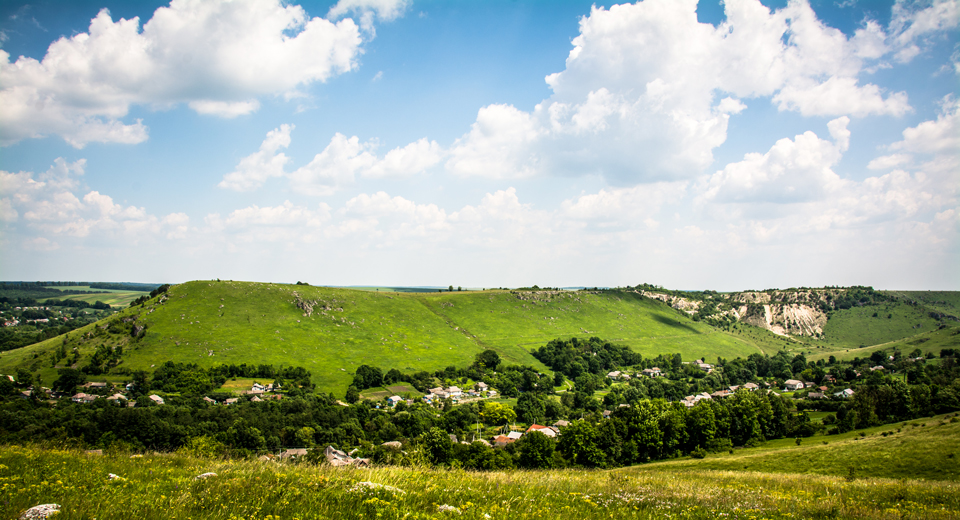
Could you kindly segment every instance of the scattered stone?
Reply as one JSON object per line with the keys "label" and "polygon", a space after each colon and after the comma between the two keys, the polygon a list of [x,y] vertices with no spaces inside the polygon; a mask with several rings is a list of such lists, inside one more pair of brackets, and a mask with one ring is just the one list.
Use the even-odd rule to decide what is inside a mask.
{"label": "scattered stone", "polygon": [[449,512],[452,513],[461,514],[461,511],[456,507],[445,504],[438,506],[438,513],[445,513]]}
{"label": "scattered stone", "polygon": [[381,490],[393,493],[405,494],[405,491],[402,490],[393,486],[365,481],[362,481],[355,484],[351,490],[355,492],[357,491],[361,492],[371,490]]}
{"label": "scattered stone", "polygon": [[199,475],[195,477],[195,480],[201,480],[217,476],[217,474],[213,472],[208,472]]}
{"label": "scattered stone", "polygon": [[42,505],[38,505],[27,510],[18,518],[21,520],[42,520],[59,513],[61,505],[57,504],[44,504]]}
{"label": "scattered stone", "polygon": [[111,473],[108,474],[108,479],[111,480],[126,480],[121,477],[115,474]]}

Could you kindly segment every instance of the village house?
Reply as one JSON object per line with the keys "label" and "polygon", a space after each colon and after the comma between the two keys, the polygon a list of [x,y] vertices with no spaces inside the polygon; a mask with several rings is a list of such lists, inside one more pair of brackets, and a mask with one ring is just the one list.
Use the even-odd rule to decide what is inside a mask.
{"label": "village house", "polygon": [[209,397],[204,396],[203,401],[209,404],[213,404],[214,405],[219,403],[215,400]]}
{"label": "village house", "polygon": [[256,395],[254,395],[250,400],[250,402],[263,402],[263,399]]}
{"label": "village house", "polygon": [[281,452],[279,456],[281,460],[289,460],[299,458],[307,455],[308,450],[304,448],[292,448]]}
{"label": "village house", "polygon": [[336,449],[329,445],[324,451],[325,458],[329,464],[335,467],[350,466],[365,467],[369,467],[370,463],[370,459],[355,458],[344,452]]}
{"label": "village house", "polygon": [[230,405],[235,404],[238,402],[238,398],[229,398],[224,401],[225,406],[226,405]]}
{"label": "village house", "polygon": [[84,388],[95,390],[103,390],[108,387],[108,383],[104,382],[89,382],[84,385]]}
{"label": "village house", "polygon": [[89,403],[95,401],[99,396],[80,392],[71,397],[71,401],[79,403]]}
{"label": "village house", "polygon": [[621,375],[621,371],[612,371],[607,374],[607,377],[614,380],[618,379]]}
{"label": "village house", "polygon": [[745,389],[749,391],[754,391],[759,389],[759,387],[756,383],[748,382],[741,386]]}
{"label": "village house", "polygon": [[107,398],[110,402],[111,401],[118,403],[122,401],[127,401],[128,399],[127,397],[122,394],[118,393],[116,393],[111,396]]}
{"label": "village house", "polygon": [[653,378],[662,376],[661,370],[657,367],[651,367],[653,368],[644,369],[641,373],[645,376]]}
{"label": "village house", "polygon": [[164,399],[158,395],[154,394],[153,394],[149,396],[149,399],[158,405],[163,405],[164,403]]}
{"label": "village house", "polygon": [[837,397],[841,399],[846,399],[850,398],[854,395],[854,391],[848,388],[841,391],[834,393],[834,397]]}
{"label": "village house", "polygon": [[458,398],[462,396],[462,391],[459,387],[453,386],[450,387],[446,389],[446,391],[451,398]]}
{"label": "village house", "polygon": [[475,387],[478,392],[483,392],[487,391],[489,387],[486,383],[482,382],[478,382],[475,386]]}
{"label": "village house", "polygon": [[785,391],[793,391],[798,390],[804,388],[803,382],[791,379],[784,382]]}
{"label": "village house", "polygon": [[537,424],[532,424],[526,431],[526,433],[535,432],[539,432],[551,438],[556,437],[557,433],[550,427]]}
{"label": "village house", "polygon": [[403,400],[400,396],[394,395],[395,396],[388,397],[387,400],[389,405],[392,406],[396,406],[396,404]]}

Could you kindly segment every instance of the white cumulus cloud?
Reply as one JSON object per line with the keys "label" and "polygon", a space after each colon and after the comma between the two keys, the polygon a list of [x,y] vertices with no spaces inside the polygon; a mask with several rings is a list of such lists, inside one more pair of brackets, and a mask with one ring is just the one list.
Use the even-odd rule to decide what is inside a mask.
{"label": "white cumulus cloud", "polygon": [[358,25],[350,18],[334,22],[321,18],[309,18],[302,7],[275,0],[173,0],[169,6],[158,8],[141,29],[139,18],[114,20],[104,9],[90,22],[89,31],[53,41],[42,60],[22,56],[11,63],[9,54],[0,49],[0,106],[0,142],[8,144],[27,138],[58,134],[78,148],[90,142],[138,143],[148,138],[142,122],[122,122],[132,105],[166,106],[183,102],[199,113],[231,118],[257,110],[256,96],[291,92],[298,88],[355,69],[362,42]]}

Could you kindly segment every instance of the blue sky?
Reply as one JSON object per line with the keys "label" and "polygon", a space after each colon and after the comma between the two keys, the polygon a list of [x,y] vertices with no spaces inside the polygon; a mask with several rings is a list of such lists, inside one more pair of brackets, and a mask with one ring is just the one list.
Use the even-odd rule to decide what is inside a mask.
{"label": "blue sky", "polygon": [[736,289],[861,284],[883,288],[960,289],[960,138],[958,1],[860,1],[652,0],[618,6],[575,1],[419,1],[415,0],[114,2],[86,1],[4,2],[0,11],[0,279],[163,281],[217,278],[324,284],[510,286],[632,285],[643,281],[678,288]]}

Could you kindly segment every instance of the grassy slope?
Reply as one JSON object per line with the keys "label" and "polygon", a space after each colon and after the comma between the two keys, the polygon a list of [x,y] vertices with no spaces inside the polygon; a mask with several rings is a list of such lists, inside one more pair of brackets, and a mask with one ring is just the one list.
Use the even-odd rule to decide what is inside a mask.
{"label": "grassy slope", "polygon": [[[529,352],[554,338],[595,336],[625,344],[646,356],[680,352],[685,359],[747,356],[754,352],[802,351],[816,358],[832,354],[852,358],[860,343],[870,345],[896,340],[907,343],[930,333],[936,323],[924,309],[898,303],[836,312],[826,326],[827,341],[786,339],[741,323],[729,334],[693,320],[664,304],[632,293],[548,292],[515,294],[502,290],[434,293],[408,293],[242,282],[195,281],[172,287],[166,304],[125,310],[123,314],[139,313],[149,328],[145,337],[136,345],[125,337],[103,337],[79,342],[80,332],[70,333],[67,350],[76,345],[84,356],[90,355],[98,344],[125,345],[124,368],[145,369],[168,360],[211,366],[222,363],[306,366],[321,390],[342,394],[358,365],[367,364],[410,371],[439,369],[451,365],[466,366],[480,350],[495,348],[507,362],[543,367]],[[56,338],[39,344],[0,354],[0,373],[11,373],[20,365],[39,373],[49,385],[57,374],[47,357],[64,339]],[[305,299],[321,301],[313,315],[307,318],[293,303],[295,290]],[[941,346],[954,346],[957,337],[942,334],[920,346],[938,353]],[[325,303],[331,310],[321,311]]]}
{"label": "grassy slope", "polygon": [[883,291],[889,294],[902,298],[915,301],[932,310],[960,317],[960,291]]}
{"label": "grassy slope", "polygon": [[825,359],[832,355],[841,360],[851,360],[856,357],[863,358],[869,357],[874,351],[881,350],[889,351],[898,350],[907,355],[915,349],[919,348],[924,355],[931,353],[938,357],[942,348],[960,348],[960,326],[950,326],[945,328],[922,333],[902,339],[862,348],[855,348],[831,352],[819,352],[807,358],[811,360]]}
{"label": "grassy slope", "polygon": [[[667,462],[609,471],[560,470],[475,472],[421,468],[383,467],[363,470],[251,461],[224,461],[176,455],[147,455],[135,460],[122,453],[91,457],[80,452],[12,446],[0,446],[0,486],[6,498],[0,503],[0,517],[16,518],[27,508],[44,502],[62,505],[61,518],[146,519],[382,518],[387,519],[461,518],[466,519],[574,519],[629,518],[634,519],[795,518],[943,519],[960,517],[960,485],[956,465],[943,464],[947,453],[958,451],[958,424],[925,419],[926,427],[908,427],[902,433],[884,438],[872,432],[862,441],[832,439],[829,445],[741,450],[739,455]],[[361,481],[393,486],[401,491],[365,491],[356,484]],[[844,479],[851,464],[859,469],[855,480]],[[440,512],[441,504],[457,507],[460,513]],[[213,471],[217,476],[200,481],[194,476]],[[869,475],[873,471],[888,474],[888,479]],[[122,478],[109,481],[110,472]]]}
{"label": "grassy slope", "polygon": [[[900,302],[891,302],[873,306],[857,307],[841,311],[834,312],[824,328],[826,339],[825,344],[837,348],[850,349],[893,341],[934,330],[939,326],[939,321],[930,317],[928,309],[913,306]],[[878,316],[872,317],[875,312]]]}
{"label": "grassy slope", "polygon": [[852,468],[857,477],[884,478],[921,478],[931,480],[960,481],[960,422],[950,422],[957,413],[898,424],[881,426],[834,436],[818,436],[804,439],[799,447],[793,439],[783,439],[771,442],[759,449],[737,450],[732,454],[709,455],[706,459],[687,459],[663,462],[634,467],[630,471],[696,470],[755,471],[770,473],[812,474],[847,476]]}
{"label": "grassy slope", "polygon": [[[167,303],[124,310],[121,317],[137,313],[148,327],[146,336],[137,344],[124,337],[103,337],[90,340],[78,339],[93,327],[70,333],[67,347],[79,346],[82,355],[89,356],[98,344],[125,345],[123,368],[145,369],[168,360],[211,366],[222,363],[302,365],[313,373],[320,390],[342,393],[361,363],[404,370],[436,370],[450,365],[467,366],[478,352],[492,347],[508,362],[526,364],[545,369],[529,352],[555,337],[594,336],[621,341],[647,356],[679,352],[686,358],[748,355],[762,350],[760,346],[693,321],[663,304],[631,295],[567,293],[568,297],[549,302],[522,301],[507,291],[444,293],[393,293],[332,288],[239,282],[195,281],[171,287]],[[57,376],[49,361],[49,354],[64,341],[61,337],[0,355],[0,373],[14,372],[16,366],[27,366],[40,373],[47,385]],[[307,300],[321,300],[312,316],[306,317],[294,304],[294,290]],[[331,310],[321,311],[325,303]]]}

